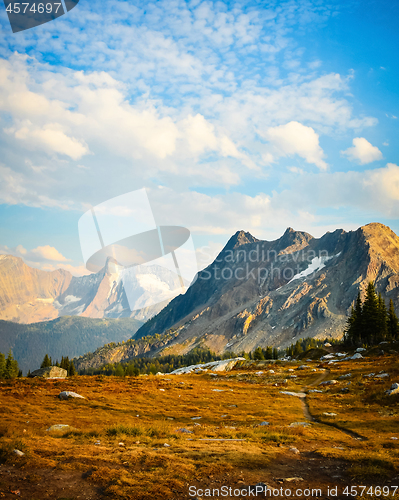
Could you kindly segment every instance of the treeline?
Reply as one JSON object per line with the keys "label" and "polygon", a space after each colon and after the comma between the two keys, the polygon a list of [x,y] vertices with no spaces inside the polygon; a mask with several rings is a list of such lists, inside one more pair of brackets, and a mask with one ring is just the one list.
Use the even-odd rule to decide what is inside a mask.
{"label": "treeline", "polygon": [[236,357],[235,353],[227,352],[220,356],[217,355],[208,349],[200,348],[196,348],[184,355],[168,355],[155,358],[141,357],[134,358],[126,362],[115,363],[109,363],[98,368],[91,368],[80,370],[78,374],[85,375],[96,375],[101,374],[105,375],[126,376],[136,376],[143,374],[169,373],[179,368],[187,366]]}
{"label": "treeline", "polygon": [[14,359],[10,349],[7,359],[4,354],[0,352],[0,379],[12,379],[18,377],[22,377],[22,371],[19,369],[17,360]]}
{"label": "treeline", "polygon": [[376,345],[383,341],[399,340],[399,322],[395,312],[392,298],[390,301],[388,310],[380,292],[377,296],[374,284],[370,282],[368,285],[365,297],[363,303],[359,292],[355,305],[347,321],[347,325],[344,334],[344,343],[349,346],[369,346]]}
{"label": "treeline", "polygon": [[310,349],[323,347],[323,346],[327,341],[331,344],[336,344],[340,342],[336,339],[326,340],[328,339],[323,340],[319,340],[314,338],[302,338],[297,340],[295,344],[292,344],[285,350],[286,356],[291,356],[289,357],[297,356]]}
{"label": "treeline", "polygon": [[273,348],[269,346],[268,346],[264,349],[260,348],[262,347],[258,347],[254,350],[253,354],[252,352],[248,353],[243,353],[243,357],[247,359],[260,360],[270,360],[274,359],[274,360],[278,359],[279,355],[277,348]]}

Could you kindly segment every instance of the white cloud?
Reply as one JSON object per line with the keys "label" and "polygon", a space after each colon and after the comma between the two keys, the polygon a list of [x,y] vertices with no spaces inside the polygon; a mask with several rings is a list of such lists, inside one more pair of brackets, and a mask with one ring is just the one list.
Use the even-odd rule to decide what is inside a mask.
{"label": "white cloud", "polygon": [[10,134],[14,134],[15,138],[19,140],[24,141],[26,146],[33,149],[42,149],[45,151],[62,154],[68,156],[76,161],[89,152],[85,143],[67,135],[63,132],[58,124],[48,124],[42,128],[33,126],[32,122],[27,121],[19,128],[10,128],[4,130]]}
{"label": "white cloud", "polygon": [[364,138],[357,137],[353,139],[353,146],[340,153],[345,154],[351,161],[355,161],[361,164],[367,164],[379,160],[383,158],[382,152],[378,148],[374,146]]}
{"label": "white cloud", "polygon": [[30,251],[31,255],[35,257],[40,260],[54,261],[61,262],[70,261],[65,257],[55,248],[48,245],[44,246],[40,246]]}
{"label": "white cloud", "polygon": [[49,245],[39,246],[37,248],[30,250],[25,249],[22,245],[12,248],[5,245],[0,245],[0,254],[13,255],[13,256],[22,258],[25,263],[30,267],[39,269],[45,271],[53,271],[59,269],[65,269],[75,276],[79,276],[91,274],[82,263],[76,265],[70,264],[71,260],[62,255],[57,249]]}
{"label": "white cloud", "polygon": [[10,248],[4,245],[0,245],[0,254],[7,254],[22,258],[27,261],[44,262],[66,262],[72,260],[65,257],[55,248],[49,245],[39,246],[31,250],[27,250],[21,244],[14,248]]}
{"label": "white cloud", "polygon": [[267,129],[264,135],[274,146],[281,156],[292,156],[296,154],[303,158],[309,163],[313,163],[321,170],[325,170],[329,167],[323,159],[324,153],[319,144],[319,136],[312,128],[295,121],[292,121],[286,124]]}
{"label": "white cloud", "polygon": [[302,169],[298,167],[292,166],[293,167],[288,167],[288,170],[293,173],[298,174],[302,174],[300,175],[304,174],[305,171]]}

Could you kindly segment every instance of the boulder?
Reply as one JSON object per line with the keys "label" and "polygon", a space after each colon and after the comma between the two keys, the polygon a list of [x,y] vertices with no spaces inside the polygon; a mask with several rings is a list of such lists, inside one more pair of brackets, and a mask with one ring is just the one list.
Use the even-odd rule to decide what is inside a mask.
{"label": "boulder", "polygon": [[34,371],[30,374],[30,377],[55,378],[66,378],[68,375],[67,370],[64,369],[56,366],[49,366],[51,367],[42,368]]}
{"label": "boulder", "polygon": [[296,393],[298,392],[284,391],[280,391],[281,394],[283,394],[287,395],[301,398],[305,398],[306,397],[306,393],[300,392]]}
{"label": "boulder", "polygon": [[318,385],[333,385],[338,383],[338,381],[336,380],[329,380],[327,381],[322,382]]}
{"label": "boulder", "polygon": [[234,358],[225,360],[215,361],[203,364],[191,365],[191,366],[179,368],[170,373],[170,375],[188,374],[197,369],[201,369],[201,373],[206,369],[213,371],[219,372],[224,371],[229,371],[240,361],[245,361],[246,358],[238,357]]}
{"label": "boulder", "polygon": [[47,429],[47,432],[61,431],[65,431],[72,430],[72,429],[73,428],[66,424],[57,424],[53,425]]}
{"label": "boulder", "polygon": [[62,400],[67,400],[70,398],[78,398],[85,399],[84,397],[74,392],[68,391],[63,391],[59,394],[59,398]]}
{"label": "boulder", "polygon": [[397,383],[393,383],[391,386],[390,390],[387,390],[386,392],[389,396],[392,395],[399,394],[399,384]]}

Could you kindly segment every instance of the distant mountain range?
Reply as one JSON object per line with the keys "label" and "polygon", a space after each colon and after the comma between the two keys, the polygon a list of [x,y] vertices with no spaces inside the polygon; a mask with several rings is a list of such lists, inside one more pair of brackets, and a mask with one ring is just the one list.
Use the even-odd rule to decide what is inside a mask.
{"label": "distant mountain range", "polygon": [[[8,255],[0,255],[0,319],[25,324],[50,320],[63,316],[79,316],[91,318],[116,318],[131,317],[141,321],[145,321],[161,310],[168,302],[168,300],[150,307],[146,306],[145,300],[140,302],[145,306],[138,310],[131,312],[117,269],[112,260],[108,260],[106,265],[101,271],[87,276],[75,277],[63,269],[48,272],[32,268],[25,264],[21,258]],[[138,279],[136,295],[146,297],[145,284],[143,289]],[[152,276],[146,275],[147,280]]]}
{"label": "distant mountain range", "polygon": [[[399,238],[390,228],[378,223],[372,223],[350,232],[338,230],[316,239],[309,234],[288,228],[282,237],[274,241],[260,241],[242,230],[233,235],[213,263],[198,274],[198,278],[186,292],[172,300],[165,308],[141,327],[135,335],[135,339],[172,332],[169,340],[161,346],[158,339],[151,350],[147,345],[147,353],[152,355],[175,353],[183,354],[198,346],[207,347],[219,353],[230,350],[237,353],[267,346],[286,347],[301,337],[338,338],[342,336],[347,318],[359,291],[363,294],[369,281],[373,281],[377,290],[387,302],[392,297],[397,313],[399,308]],[[138,350],[130,345],[119,349],[115,357],[112,349],[107,352],[116,361],[129,359]],[[89,366],[96,366],[96,359],[91,356]]]}
{"label": "distant mountain range", "polygon": [[139,320],[129,318],[113,319],[97,319],[65,316],[54,320],[31,324],[21,324],[5,321],[0,321],[0,352],[7,354],[10,348],[24,374],[29,370],[33,370],[39,368],[45,354],[48,353],[52,358],[54,362],[58,359],[60,362],[62,356],[77,357],[87,352],[92,351],[105,344],[111,344],[125,341],[132,337],[142,324]]}
{"label": "distant mountain range", "polygon": [[[131,313],[123,288],[111,262],[99,273],[77,278],[62,270],[47,272],[29,268],[20,258],[0,255],[0,318],[11,322],[0,322],[0,351],[13,347],[15,355],[24,366],[31,366],[28,361],[35,351],[35,362],[48,351],[51,356],[80,356],[89,350],[93,351],[106,343],[147,337],[146,342],[135,345],[130,343],[101,351],[101,357],[91,354],[89,366],[97,366],[102,362],[126,360],[135,355],[183,354],[198,346],[207,347],[219,353],[232,350],[237,353],[267,346],[285,347],[301,337],[334,338],[341,337],[352,305],[359,291],[363,294],[369,281],[373,281],[385,300],[393,299],[397,313],[399,308],[399,237],[387,227],[378,223],[372,223],[350,232],[338,229],[319,238],[288,228],[279,239],[272,241],[258,240],[249,233],[240,231],[233,235],[213,263],[203,270],[184,295],[179,295],[162,309],[163,304]],[[127,323],[116,319],[130,316],[143,322]],[[14,323],[33,323],[49,319],[53,321],[24,326]],[[73,350],[64,350],[55,346],[73,346]],[[152,292],[142,287],[144,297]],[[79,363],[83,369],[86,363],[82,358]],[[65,315],[81,317],[59,319]]]}

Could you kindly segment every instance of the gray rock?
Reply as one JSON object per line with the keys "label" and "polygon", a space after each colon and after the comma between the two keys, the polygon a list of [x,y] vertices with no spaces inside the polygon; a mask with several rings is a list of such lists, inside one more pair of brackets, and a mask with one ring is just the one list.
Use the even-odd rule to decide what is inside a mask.
{"label": "gray rock", "polygon": [[288,450],[295,454],[300,454],[300,452],[297,448],[293,447],[294,448],[291,448]]}
{"label": "gray rock", "polygon": [[301,398],[305,398],[306,397],[306,393],[300,392],[299,393],[287,391],[280,391],[281,395],[282,394],[288,395]]}
{"label": "gray rock", "polygon": [[30,374],[30,377],[55,378],[66,378],[68,375],[67,370],[60,368],[56,366],[49,366],[51,367],[42,368],[34,371]]}
{"label": "gray rock", "polygon": [[306,422],[294,422],[290,424],[289,427],[309,427],[312,425]]}
{"label": "gray rock", "polygon": [[269,424],[269,422],[264,421],[260,423],[259,426],[268,426]]}
{"label": "gray rock", "polygon": [[336,380],[328,380],[330,381],[325,381],[320,383],[319,385],[333,385],[338,383],[338,381]]}
{"label": "gray rock", "polygon": [[392,395],[399,394],[399,384],[397,383],[393,383],[391,386],[390,390],[387,390],[386,392],[389,396]]}
{"label": "gray rock", "polygon": [[14,449],[13,452],[13,454],[19,457],[21,457],[25,455],[26,454],[21,451],[16,449]]}
{"label": "gray rock", "polygon": [[66,431],[72,429],[69,425],[63,424],[57,424],[50,426],[47,430],[48,432],[59,431]]}
{"label": "gray rock", "polygon": [[342,375],[339,377],[337,378],[340,380],[351,377],[351,373],[347,373],[349,374]]}
{"label": "gray rock", "polygon": [[176,432],[187,433],[193,433],[193,432],[185,428],[181,428],[176,430],[178,431]]}
{"label": "gray rock", "polygon": [[70,398],[76,398],[85,399],[84,397],[74,392],[68,391],[63,391],[59,394],[59,398],[62,400],[67,400]]}

